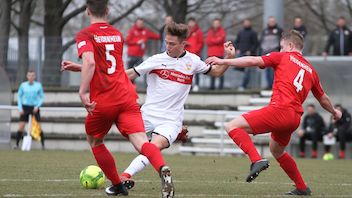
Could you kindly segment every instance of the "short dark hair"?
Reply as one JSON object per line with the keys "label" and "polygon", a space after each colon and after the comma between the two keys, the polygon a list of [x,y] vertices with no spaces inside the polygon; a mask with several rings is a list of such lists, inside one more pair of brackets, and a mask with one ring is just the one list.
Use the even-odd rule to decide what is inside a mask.
{"label": "short dark hair", "polygon": [[295,30],[290,30],[286,32],[283,32],[281,39],[282,40],[289,41],[293,43],[297,49],[302,50],[303,48],[304,42],[304,38],[302,34]]}
{"label": "short dark hair", "polygon": [[338,19],[346,20],[347,19],[343,16],[339,16]]}
{"label": "short dark hair", "polygon": [[335,104],[336,105],[333,107],[338,108],[344,109],[343,108],[341,104]]}
{"label": "short dark hair", "polygon": [[35,73],[35,71],[31,69],[26,72],[28,73]]}
{"label": "short dark hair", "polygon": [[307,107],[310,107],[315,109],[316,108],[314,104],[308,104]]}
{"label": "short dark hair", "polygon": [[183,41],[184,40],[188,37],[188,26],[184,24],[179,24],[174,22],[170,22],[172,23],[168,23],[165,27],[165,30],[166,34],[178,37],[178,39]]}
{"label": "short dark hair", "polygon": [[108,5],[108,0],[87,0],[87,8],[89,9],[93,16],[98,17],[103,17],[105,16]]}
{"label": "short dark hair", "polygon": [[187,22],[192,21],[196,22],[195,21],[197,20],[193,17],[191,17],[187,19]]}

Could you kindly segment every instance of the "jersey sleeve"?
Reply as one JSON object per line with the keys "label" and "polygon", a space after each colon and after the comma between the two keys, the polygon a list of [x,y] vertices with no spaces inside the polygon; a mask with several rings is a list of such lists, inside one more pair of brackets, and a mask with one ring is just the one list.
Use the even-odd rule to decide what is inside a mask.
{"label": "jersey sleeve", "polygon": [[195,69],[195,73],[201,73],[205,74],[209,73],[211,69],[211,65],[209,65],[207,64],[198,57],[195,60],[195,65],[196,65]]}
{"label": "jersey sleeve", "polygon": [[156,64],[154,60],[154,57],[153,56],[149,58],[144,61],[139,65],[133,68],[136,73],[140,76],[148,73],[153,70],[156,66]]}
{"label": "jersey sleeve", "polygon": [[267,54],[263,56],[261,56],[261,57],[264,62],[264,66],[259,67],[262,69],[267,67],[271,67],[275,68],[280,63],[282,58],[284,54],[285,53],[277,52],[272,52]]}
{"label": "jersey sleeve", "polygon": [[82,31],[78,33],[77,32],[76,39],[76,44],[78,52],[78,57],[81,58],[83,53],[89,51],[94,52],[93,44],[92,43],[87,33]]}
{"label": "jersey sleeve", "polygon": [[322,97],[325,93],[321,85],[320,80],[316,72],[313,73],[314,82],[313,86],[311,90],[314,96],[314,97],[318,99]]}

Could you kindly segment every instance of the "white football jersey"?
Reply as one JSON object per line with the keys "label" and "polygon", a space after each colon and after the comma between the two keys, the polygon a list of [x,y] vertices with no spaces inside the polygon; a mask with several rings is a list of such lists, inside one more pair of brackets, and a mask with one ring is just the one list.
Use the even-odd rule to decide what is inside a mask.
{"label": "white football jersey", "polygon": [[211,70],[211,66],[202,61],[198,56],[189,52],[185,52],[182,57],[176,58],[170,57],[166,52],[152,56],[143,62],[143,63],[133,69],[140,75],[147,74],[147,93],[145,102],[141,109],[143,118],[151,118],[175,122],[182,123],[184,115],[184,105],[191,87],[194,74],[201,73],[207,74]]}

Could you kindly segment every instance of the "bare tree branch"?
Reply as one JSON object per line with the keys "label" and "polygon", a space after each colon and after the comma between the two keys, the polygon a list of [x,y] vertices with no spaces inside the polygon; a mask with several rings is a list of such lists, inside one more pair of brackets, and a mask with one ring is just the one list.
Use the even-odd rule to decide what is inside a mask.
{"label": "bare tree branch", "polygon": [[64,12],[68,6],[71,2],[73,0],[66,0],[63,4],[59,11],[60,15],[62,16]]}
{"label": "bare tree branch", "polygon": [[350,15],[352,16],[352,6],[350,0],[345,0],[346,4],[347,4],[347,8],[348,10]]}
{"label": "bare tree branch", "polygon": [[63,17],[60,24],[61,28],[63,28],[70,19],[85,11],[86,9],[86,5],[82,6],[76,9],[70,13]]}
{"label": "bare tree branch", "polygon": [[118,22],[122,19],[129,15],[131,13],[137,8],[141,6],[145,0],[139,0],[135,5],[130,8],[125,12],[119,16],[114,19],[110,20],[109,22],[110,24],[114,24]]}

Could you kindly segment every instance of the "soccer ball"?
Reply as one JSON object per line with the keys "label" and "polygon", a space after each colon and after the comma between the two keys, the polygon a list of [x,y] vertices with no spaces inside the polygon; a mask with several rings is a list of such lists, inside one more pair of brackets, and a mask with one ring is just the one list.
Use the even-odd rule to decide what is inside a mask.
{"label": "soccer ball", "polygon": [[82,170],[80,174],[80,182],[82,186],[88,189],[94,189],[101,188],[104,186],[105,182],[105,176],[103,172],[99,167],[94,165],[90,165]]}
{"label": "soccer ball", "polygon": [[334,159],[334,155],[330,153],[326,153],[325,155],[324,153],[323,160],[327,161],[332,160]]}

